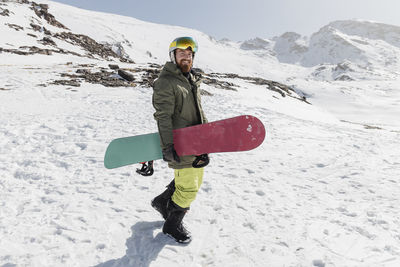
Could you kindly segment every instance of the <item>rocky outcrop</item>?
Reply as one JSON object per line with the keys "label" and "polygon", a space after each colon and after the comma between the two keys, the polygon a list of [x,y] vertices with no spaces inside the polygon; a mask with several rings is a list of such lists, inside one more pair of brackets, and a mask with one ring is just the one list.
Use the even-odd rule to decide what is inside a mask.
{"label": "rocky outcrop", "polygon": [[213,86],[220,89],[236,91],[238,90],[234,87],[237,87],[238,86],[230,82],[224,81],[219,80],[214,78],[205,76],[203,79],[203,82],[208,85]]}
{"label": "rocky outcrop", "polygon": [[[134,61],[132,60],[131,60],[129,56],[126,52],[122,43],[123,42],[110,43],[104,42],[100,43],[106,47],[106,48],[111,50],[112,51],[120,58],[124,59],[123,63],[124,62],[128,62],[132,63]],[[126,45],[131,47],[131,45],[127,40],[125,43]]]}
{"label": "rocky outcrop", "polygon": [[[207,76],[213,77],[234,79],[241,79],[257,85],[266,85],[268,90],[270,90],[279,93],[282,97],[286,97],[286,96],[298,99],[307,103],[310,104],[307,100],[305,96],[301,96],[292,88],[284,84],[278,82],[257,77],[251,77],[241,76],[237,74],[231,74],[212,73]],[[218,80],[217,83],[217,87],[219,87],[218,84]],[[209,83],[213,85],[215,84],[213,83]]]}
{"label": "rocky outcrop", "polygon": [[71,54],[77,56],[82,56],[79,54],[71,51],[67,51],[62,49],[47,49],[39,48],[35,46],[22,46],[17,49],[11,49],[1,48],[0,46],[0,52],[6,52],[21,55],[30,55],[37,54],[48,55],[52,55],[53,53],[66,54]]}
{"label": "rocky outcrop", "polygon": [[[17,31],[21,31],[26,30],[28,35],[35,38],[42,36],[36,41],[43,46],[38,47],[34,46],[22,46],[17,49],[0,48],[0,51],[21,55],[29,55],[36,54],[51,55],[55,53],[64,54],[68,54],[81,57],[97,58],[108,60],[112,60],[119,59],[121,62],[134,63],[125,52],[121,43],[113,44],[105,43],[101,43],[86,35],[73,33],[64,25],[60,22],[49,12],[49,8],[47,4],[39,4],[25,0],[18,0],[17,3],[29,5],[30,8],[34,13],[30,20],[29,24],[31,28],[27,27],[26,28],[12,23],[6,24],[9,27]],[[81,54],[71,50],[65,43],[78,47],[85,52]],[[54,33],[45,27],[52,28],[47,25],[51,25],[67,31]],[[0,7],[0,14],[4,16],[9,16],[11,12],[4,8]],[[2,3],[12,2],[7,0],[2,0]],[[32,31],[38,32],[38,34],[32,34]],[[34,18],[35,14],[40,19]],[[44,46],[48,46],[52,48],[42,47]],[[61,42],[57,41],[56,39],[63,41]],[[14,47],[18,47],[17,43]]]}
{"label": "rocky outcrop", "polygon": [[49,37],[44,37],[44,38],[38,41],[40,43],[44,45],[46,45],[57,46],[55,42]]}
{"label": "rocky outcrop", "polygon": [[10,15],[10,11],[8,9],[4,9],[0,7],[0,15],[3,16],[9,16]]}
{"label": "rocky outcrop", "polygon": [[64,29],[69,30],[68,28],[58,21],[57,21],[53,15],[48,12],[48,5],[46,4],[38,4],[34,2],[31,2],[31,7],[34,11],[36,15],[40,18],[44,18],[50,25],[60,28]]}
{"label": "rocky outcrop", "polygon": [[112,58],[117,58],[124,62],[131,63],[135,63],[131,60],[123,57],[121,57],[117,54],[110,48],[104,45],[99,43],[93,39],[88,36],[81,34],[75,34],[71,32],[63,32],[59,33],[52,34],[53,37],[67,42],[73,45],[79,46],[88,52],[87,56],[92,58],[96,55],[104,59],[109,60]]}
{"label": "rocky outcrop", "polygon": [[[109,71],[102,69],[100,71],[92,72],[88,69],[78,69],[75,74],[65,73],[61,74],[61,77],[67,77],[76,86],[80,86],[80,83],[84,81],[89,83],[96,84],[100,84],[106,87],[135,87],[136,84],[125,80],[116,75],[115,76],[115,72]],[[50,84],[63,84],[67,80],[56,80]]]}
{"label": "rocky outcrop", "polygon": [[[85,35],[79,34],[75,34],[70,32],[52,33],[43,27],[43,29],[41,26],[31,23],[31,27],[36,31],[40,31],[44,29],[45,34],[49,35],[49,37],[44,37],[38,41],[40,44],[45,45],[53,46],[54,48],[50,49],[44,48],[40,48],[33,46],[22,46],[17,49],[10,49],[0,48],[0,51],[16,54],[23,55],[41,54],[46,55],[52,55],[53,53],[68,54],[83,57],[95,58],[98,56],[103,59],[107,60],[118,59],[122,62],[130,63],[134,63],[131,59],[119,56],[113,50],[106,46],[97,42],[93,39]],[[58,48],[56,43],[51,37],[64,41],[73,45],[81,47],[84,50],[88,52],[84,55],[71,51],[59,48]],[[22,27],[12,24],[7,25],[14,29],[19,30],[23,29]],[[33,37],[37,37],[38,36],[31,34],[27,34]]]}
{"label": "rocky outcrop", "polygon": [[[143,88],[152,88],[154,82],[158,77],[163,66],[158,64],[150,63],[142,66],[134,65],[134,68],[121,68],[115,64],[109,64],[108,68],[98,67],[95,65],[78,65],[75,73],[64,73],[60,74],[63,79],[53,81],[48,84],[65,85],[79,87],[83,81],[94,84],[100,84],[106,87],[135,87],[139,86]],[[203,83],[218,89],[237,91],[239,87],[234,80],[243,80],[256,85],[266,86],[266,89],[279,93],[283,97],[291,97],[308,103],[305,95],[298,92],[289,86],[275,81],[268,80],[258,77],[248,77],[230,73],[205,73],[199,69],[195,70],[201,74]],[[203,89],[200,90],[201,95],[211,96],[214,95]],[[231,81],[226,81],[227,78]]]}
{"label": "rocky outcrop", "polygon": [[11,28],[17,31],[18,31],[25,29],[21,26],[14,24],[5,23],[7,24],[4,24]]}

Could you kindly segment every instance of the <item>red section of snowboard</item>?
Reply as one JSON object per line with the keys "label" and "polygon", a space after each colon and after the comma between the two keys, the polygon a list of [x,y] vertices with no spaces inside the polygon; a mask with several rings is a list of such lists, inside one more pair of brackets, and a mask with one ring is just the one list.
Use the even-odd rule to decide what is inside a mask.
{"label": "red section of snowboard", "polygon": [[175,149],[179,155],[198,155],[208,153],[243,151],[251,150],[259,146],[263,141],[265,137],[265,129],[263,124],[258,118],[248,115],[245,115],[236,117],[204,124],[178,129],[174,130],[174,145]]}

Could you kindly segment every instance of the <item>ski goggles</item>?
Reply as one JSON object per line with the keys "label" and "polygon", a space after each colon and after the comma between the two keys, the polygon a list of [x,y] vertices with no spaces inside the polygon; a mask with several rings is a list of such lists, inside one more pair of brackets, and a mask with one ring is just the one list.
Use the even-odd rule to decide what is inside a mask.
{"label": "ski goggles", "polygon": [[198,48],[197,42],[192,38],[190,37],[178,37],[180,38],[176,38],[170,45],[169,50],[170,52],[175,50],[176,49],[181,49],[185,50],[189,48],[195,53],[197,52]]}

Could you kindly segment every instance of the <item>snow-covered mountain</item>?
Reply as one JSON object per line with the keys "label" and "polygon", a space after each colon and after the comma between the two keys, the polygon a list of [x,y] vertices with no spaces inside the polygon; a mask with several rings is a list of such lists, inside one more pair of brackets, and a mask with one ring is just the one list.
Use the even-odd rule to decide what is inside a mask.
{"label": "snow-covered mountain", "polygon": [[[400,266],[399,204],[400,146],[400,98],[398,65],[399,27],[364,21],[339,21],[331,23],[309,37],[290,32],[271,39],[256,38],[244,42],[218,41],[199,31],[181,27],[144,22],[133,18],[85,10],[49,1],[2,0],[0,7],[0,266],[282,266]],[[148,203],[170,182],[173,174],[162,161],[155,162],[155,176],[143,178],[135,173],[136,165],[107,171],[103,166],[103,157],[106,146],[114,138],[156,131],[151,100],[151,85],[168,57],[168,45],[176,36],[195,36],[200,46],[194,65],[203,75],[203,107],[210,121],[245,114],[255,115],[265,123],[267,136],[263,146],[249,152],[213,154],[206,170],[203,186],[185,221],[195,240],[188,246],[180,246],[161,233],[162,220]]]}
{"label": "snow-covered mountain", "polygon": [[392,69],[392,71],[397,72],[399,65],[399,51],[398,41],[400,38],[400,27],[369,22],[351,21],[336,21],[320,29],[321,30],[311,36],[308,50],[301,61],[304,66],[313,66],[324,63],[339,64],[346,60],[350,61],[361,66],[379,69],[383,68]]}
{"label": "snow-covered mountain", "polygon": [[277,57],[280,62],[289,63],[295,63],[300,61],[304,54],[307,50],[307,38],[303,37],[299,34],[292,32],[287,32],[280,36],[281,37],[274,38],[275,43],[274,48]]}
{"label": "snow-covered mountain", "polygon": [[[350,21],[335,21],[325,26],[308,38],[295,33],[288,32],[271,40],[258,38],[260,42],[266,42],[269,46],[247,46],[252,40],[243,42],[241,46],[247,50],[251,49],[255,51],[266,50],[275,55],[280,62],[285,63],[298,64],[305,67],[324,66],[332,66],[330,74],[330,79],[344,79],[340,76],[336,76],[332,71],[336,66],[341,64],[352,65],[346,75],[347,78],[356,79],[371,79],[371,75],[377,72],[381,72],[394,73],[398,76],[400,64],[400,48],[399,44],[400,40],[400,27],[391,25],[367,21],[352,20]],[[374,74],[375,79],[383,74]],[[319,78],[319,72],[314,72],[315,76]],[[325,74],[322,79],[329,79]]]}

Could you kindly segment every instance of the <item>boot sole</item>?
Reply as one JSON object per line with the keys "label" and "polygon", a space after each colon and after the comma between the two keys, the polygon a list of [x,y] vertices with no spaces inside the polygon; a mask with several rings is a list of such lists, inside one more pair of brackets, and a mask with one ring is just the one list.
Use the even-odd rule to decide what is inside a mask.
{"label": "boot sole", "polygon": [[172,239],[176,242],[180,244],[189,244],[192,240],[192,238],[191,237],[185,240],[179,240],[175,238],[170,234],[168,233],[163,233],[167,236]]}

